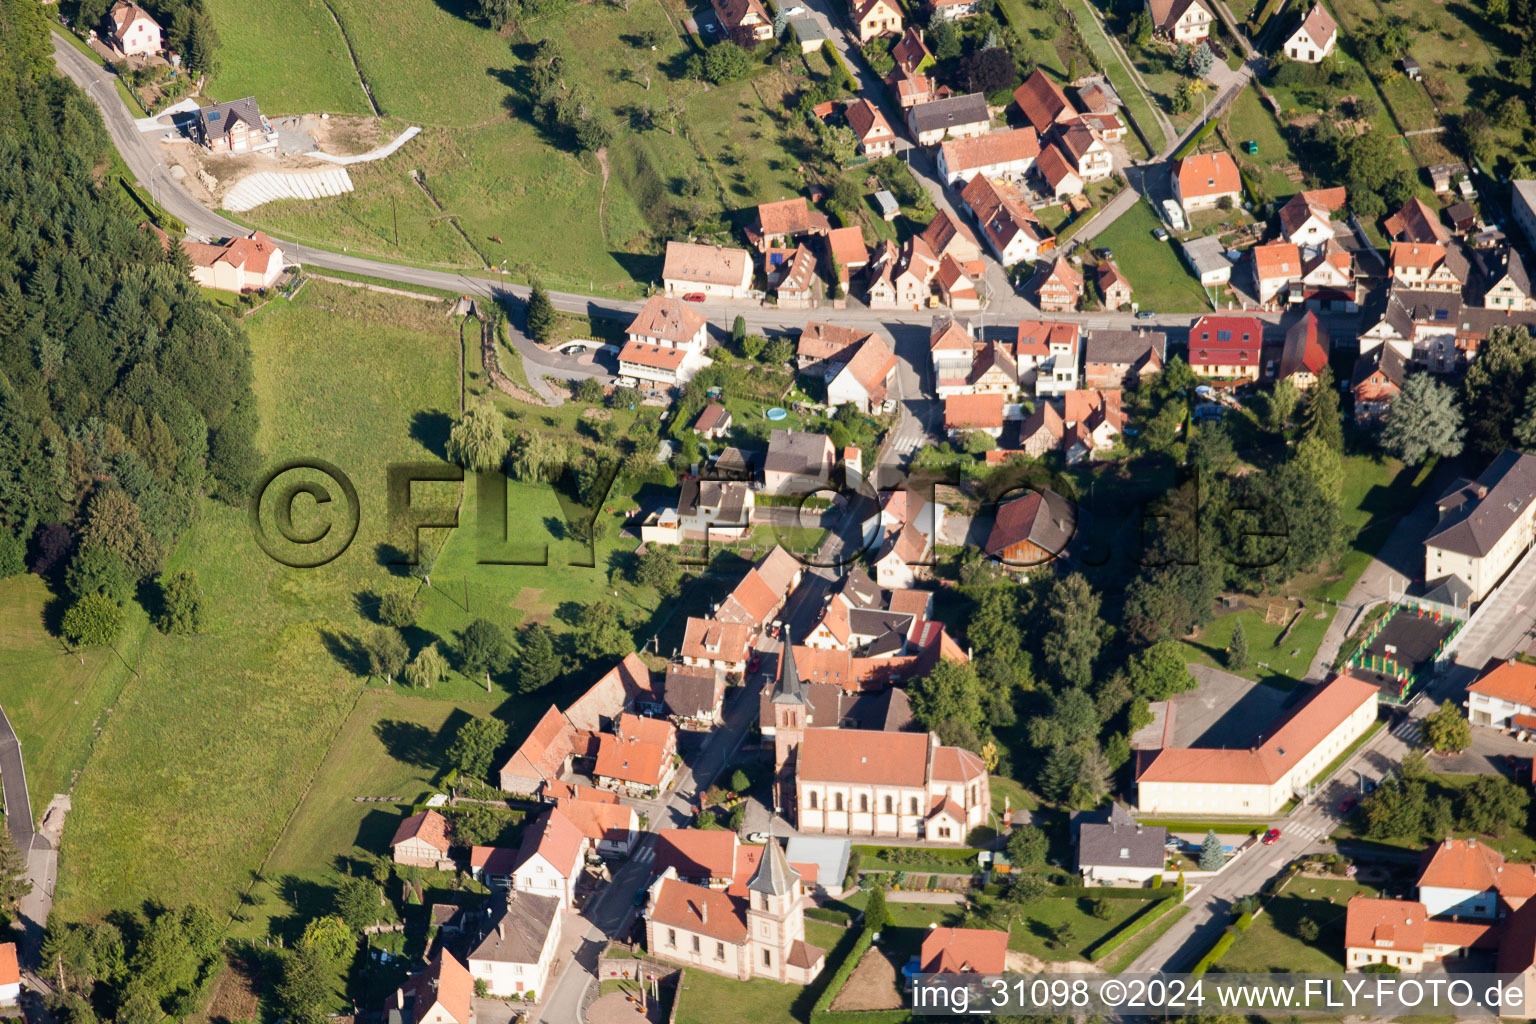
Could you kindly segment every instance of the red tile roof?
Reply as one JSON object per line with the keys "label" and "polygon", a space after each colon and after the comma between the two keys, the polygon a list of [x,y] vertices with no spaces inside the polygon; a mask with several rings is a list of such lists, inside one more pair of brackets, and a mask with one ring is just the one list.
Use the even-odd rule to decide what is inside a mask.
{"label": "red tile roof", "polygon": [[1531,864],[1507,863],[1503,855],[1488,845],[1475,839],[1447,839],[1423,852],[1418,886],[1463,890],[1475,892],[1492,891],[1521,900],[1536,894],[1536,875]]}
{"label": "red tile roof", "polygon": [[1255,246],[1252,251],[1257,279],[1261,281],[1283,279],[1300,278],[1302,271],[1301,260],[1299,248],[1295,244],[1284,241]]}
{"label": "red tile roof", "polygon": [[1009,935],[1002,931],[985,929],[939,927],[929,930],[921,945],[920,961],[922,973],[955,973],[969,971],[985,974],[997,974],[1005,971]]}
{"label": "red tile roof", "polygon": [[897,358],[878,336],[872,336],[859,346],[844,371],[852,376],[869,395],[872,401],[883,402],[887,393],[886,382],[897,366]]}
{"label": "red tile roof", "polygon": [[1190,329],[1189,342],[1189,362],[1192,367],[1207,366],[1256,366],[1259,360],[1263,338],[1263,324],[1256,317],[1208,316],[1200,318]]}
{"label": "red tile roof", "polygon": [[1491,667],[1472,684],[1468,687],[1468,691],[1512,702],[1522,706],[1536,708],[1536,666],[1515,660],[1510,660]]}
{"label": "red tile roof", "polygon": [[750,630],[745,624],[720,622],[712,619],[691,617],[687,620],[681,654],[686,658],[734,662],[746,660],[750,641]]}
{"label": "red tile roof", "polygon": [[985,762],[976,754],[963,748],[950,746],[938,746],[934,751],[931,773],[934,780],[967,782],[988,776]]}
{"label": "red tile roof", "polygon": [[508,875],[514,870],[521,859],[519,850],[510,848],[486,846],[472,846],[470,859],[471,867],[489,875],[501,876]]}
{"label": "red tile roof", "polygon": [[845,107],[845,115],[851,128],[861,143],[867,145],[895,139],[894,132],[878,108],[867,99],[861,98]]}
{"label": "red tile roof", "polygon": [[625,838],[623,833],[638,830],[638,818],[633,808],[619,803],[601,803],[585,800],[562,800],[556,805],[577,829],[588,839],[594,842],[604,839],[619,841]]}
{"label": "red tile roof", "polygon": [[830,226],[825,215],[811,208],[806,197],[797,197],[776,202],[763,204],[757,207],[759,225],[764,235],[794,235],[814,231],[827,231]]}
{"label": "red tile roof", "polygon": [[750,256],[746,250],[674,241],[668,241],[663,270],[663,278],[687,283],[706,284],[740,287],[744,281],[750,281]]}
{"label": "red tile roof", "polygon": [[979,167],[985,167],[1037,158],[1040,151],[1039,137],[1035,128],[1020,128],[993,132],[970,138],[944,141],[941,145],[945,166],[953,173]]}
{"label": "red tile roof", "polygon": [[806,359],[846,361],[852,357],[855,346],[873,335],[870,331],[818,322],[808,322],[801,331],[797,344],[797,355]]}
{"label": "red tile roof", "polygon": [[[585,840],[584,833],[557,807],[546,811],[541,819],[536,820],[525,827],[519,851],[519,865],[535,855],[541,856],[566,878],[572,877],[579,868]],[[593,807],[610,806],[594,804]]]}
{"label": "red tile roof", "polygon": [[404,820],[398,827],[389,845],[393,847],[410,839],[419,839],[446,854],[449,848],[447,819],[437,811],[428,809]]}
{"label": "red tile roof", "polygon": [[621,349],[618,358],[619,362],[671,372],[675,372],[687,358],[689,350],[670,346],[651,345],[629,340]]}
{"label": "red tile roof", "polygon": [[738,837],[734,831],[722,829],[669,828],[658,830],[653,871],[660,872],[671,866],[683,878],[731,879],[734,875]]}
{"label": "red tile roof", "polygon": [[868,264],[869,252],[863,238],[862,229],[856,225],[834,229],[828,233],[827,240],[832,257],[842,269],[858,268]]}
{"label": "red tile roof", "polygon": [[428,1015],[434,1005],[440,1005],[457,1024],[468,1024],[472,1010],[474,983],[468,969],[449,952],[439,951],[422,974],[416,978],[416,998],[414,1004],[414,1015],[418,1024]]}
{"label": "red tile roof", "polygon": [[1240,173],[1236,163],[1230,154],[1223,152],[1205,154],[1194,154],[1186,157],[1177,164],[1176,174],[1180,196],[1185,200],[1229,193],[1240,193],[1242,186]]}
{"label": "red tile roof", "polygon": [[598,745],[594,775],[640,786],[653,787],[659,786],[663,778],[666,753],[661,746],[629,740],[610,734],[602,734],[597,737]]}
{"label": "red tile roof", "polygon": [[888,784],[898,786],[919,787],[924,785],[928,759],[929,735],[924,733],[896,733],[828,728],[812,728],[805,731],[798,753],[797,776],[800,781]]}
{"label": "red tile roof", "polygon": [[685,883],[675,878],[663,878],[648,909],[649,918],[657,925],[698,933],[727,943],[738,944],[745,942],[748,935],[745,919],[745,901],[735,899],[723,892]]}
{"label": "red tile roof", "polygon": [[664,295],[655,295],[650,298],[627,328],[628,334],[664,340],[678,344],[691,342],[707,322],[706,318],[680,299]]}
{"label": "red tile roof", "polygon": [[996,429],[1003,425],[1006,396],[1000,393],[950,395],[945,400],[945,428],[950,430]]}
{"label": "red tile roof", "polygon": [[669,721],[659,718],[650,718],[629,713],[623,713],[617,722],[616,733],[624,738],[665,748],[675,744],[676,729]]}
{"label": "red tile roof", "polygon": [[554,779],[573,750],[574,730],[571,724],[553,703],[536,725],[531,733],[503,767],[501,771],[527,777],[536,777],[547,781]]}
{"label": "red tile roof", "polygon": [[1014,101],[1037,133],[1043,133],[1064,113],[1070,114],[1075,112],[1063,89],[1037,68],[1014,92]]}
{"label": "red tile roof", "polygon": [[1404,952],[1422,952],[1425,946],[1425,923],[1428,917],[1426,906],[1417,901],[1383,899],[1356,896],[1347,903],[1344,944],[1346,948],[1387,949]]}
{"label": "red tile roof", "polygon": [[1302,371],[1317,375],[1328,364],[1329,337],[1328,331],[1314,312],[1309,311],[1287,331],[1281,358],[1279,376],[1283,379]]}
{"label": "red tile roof", "polygon": [[1375,704],[1378,692],[1375,685],[1344,674],[1328,683],[1255,749],[1167,748],[1161,750],[1138,778],[1138,782],[1227,782],[1240,785],[1272,785],[1365,703]]}
{"label": "red tile roof", "polygon": [[20,983],[20,976],[17,953],[17,945],[13,942],[0,943],[0,985],[8,985]]}

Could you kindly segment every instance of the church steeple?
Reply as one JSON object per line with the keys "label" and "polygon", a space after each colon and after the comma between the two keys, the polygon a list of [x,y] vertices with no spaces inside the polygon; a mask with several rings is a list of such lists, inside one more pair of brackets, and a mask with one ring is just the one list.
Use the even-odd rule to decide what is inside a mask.
{"label": "church steeple", "polygon": [[794,655],[790,630],[787,625],[784,630],[784,641],[781,649],[778,679],[775,684],[771,700],[772,704],[806,704],[806,695],[799,677]]}
{"label": "church steeple", "polygon": [[790,895],[799,875],[788,863],[785,855],[776,838],[770,834],[764,853],[756,870],[748,882],[748,889],[764,896],[783,897]]}

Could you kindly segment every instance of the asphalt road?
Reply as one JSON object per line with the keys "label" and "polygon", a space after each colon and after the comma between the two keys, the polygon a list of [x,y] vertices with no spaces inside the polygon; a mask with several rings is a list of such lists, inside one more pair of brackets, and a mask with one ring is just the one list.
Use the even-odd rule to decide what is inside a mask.
{"label": "asphalt road", "polygon": [[36,833],[19,741],[4,711],[0,708],[0,782],[3,786],[4,808],[7,827],[18,848],[24,856],[30,850]]}
{"label": "asphalt road", "polygon": [[[189,233],[208,239],[244,234],[247,229],[202,206],[170,175],[152,135],[141,134],[113,84],[112,75],[61,38],[54,37],[55,62],[99,107],[110,136],[128,168],[166,211],[187,225]],[[527,298],[527,286],[499,282],[487,268],[485,277],[373,260],[284,240],[284,248],[290,259],[303,265],[486,298]],[[878,311],[851,302],[846,310],[823,308],[810,312],[782,311],[747,300],[711,300],[700,308],[720,332],[728,332],[735,316],[742,315],[750,331],[767,334],[798,331],[809,318],[869,329],[927,328],[934,312],[929,310]],[[1108,327],[1187,328],[1199,314],[1160,314],[1142,321],[1124,312],[1053,314],[1053,318]],[[561,310],[605,317],[626,317],[637,313],[642,303],[551,291],[551,301]],[[592,368],[529,344],[517,344],[532,373],[566,377],[592,376]],[[985,314],[1003,320],[1036,318],[1037,308],[1011,289],[994,289]],[[1275,324],[1280,315],[1252,314]]]}

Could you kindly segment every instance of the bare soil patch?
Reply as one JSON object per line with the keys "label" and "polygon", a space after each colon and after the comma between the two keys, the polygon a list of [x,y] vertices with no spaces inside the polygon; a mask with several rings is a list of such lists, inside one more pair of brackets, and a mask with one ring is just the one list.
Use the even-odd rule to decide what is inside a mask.
{"label": "bare soil patch", "polygon": [[842,989],[834,999],[831,1007],[833,1011],[877,1010],[900,1008],[902,1004],[897,965],[881,950],[872,946],[866,952]]}

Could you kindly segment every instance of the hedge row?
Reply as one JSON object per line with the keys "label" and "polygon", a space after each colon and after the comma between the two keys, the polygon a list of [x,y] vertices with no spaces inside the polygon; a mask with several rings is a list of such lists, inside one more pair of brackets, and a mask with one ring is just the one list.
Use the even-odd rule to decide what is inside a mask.
{"label": "hedge row", "polygon": [[811,1024],[818,1024],[818,1014],[829,1014],[831,1004],[849,978],[864,954],[871,945],[875,934],[874,929],[866,927],[861,932],[849,952],[832,976],[824,990],[813,1005],[810,1016]]}
{"label": "hedge row", "polygon": [[842,88],[851,93],[857,92],[857,82],[841,58],[831,40],[825,40],[822,45],[821,52],[829,67],[833,81],[837,81]]}
{"label": "hedge row", "polygon": [[1085,951],[1086,958],[1091,961],[1097,961],[1116,949],[1154,922],[1160,919],[1178,903],[1173,892],[1169,892],[1159,901],[1148,905],[1134,915],[1118,930]]}
{"label": "hedge row", "polygon": [[[853,847],[863,856],[906,867],[919,863],[936,863],[974,865],[977,855],[983,851],[975,848],[945,849],[900,846],[896,847],[866,845]],[[907,855],[910,850],[911,860],[904,863],[899,857]],[[884,855],[888,852],[900,852],[899,856],[889,857]]]}
{"label": "hedge row", "polygon": [[1166,898],[1171,894],[1167,889],[1155,888],[1095,887],[1063,885],[1052,888],[1052,896],[1059,898],[1094,898],[1160,900]]}
{"label": "hedge row", "polygon": [[830,908],[818,907],[811,907],[804,911],[804,917],[812,919],[844,926],[852,919],[850,914]]}
{"label": "hedge row", "polygon": [[1240,934],[1235,925],[1229,925],[1213,946],[1196,964],[1189,972],[1196,975],[1203,974],[1223,956],[1228,952]]}
{"label": "hedge row", "polygon": [[1174,153],[1174,159],[1181,159],[1195,150],[1203,139],[1213,131],[1217,124],[1217,119],[1213,118],[1200,129],[1188,138]]}
{"label": "hedge row", "polygon": [[911,1010],[903,1009],[850,1011],[812,1011],[810,1018],[811,1024],[900,1024],[914,1020]]}

